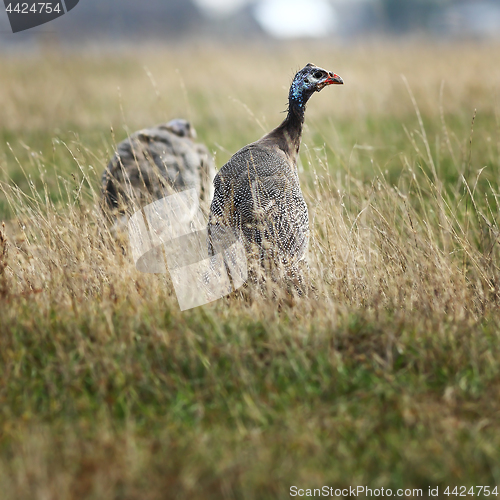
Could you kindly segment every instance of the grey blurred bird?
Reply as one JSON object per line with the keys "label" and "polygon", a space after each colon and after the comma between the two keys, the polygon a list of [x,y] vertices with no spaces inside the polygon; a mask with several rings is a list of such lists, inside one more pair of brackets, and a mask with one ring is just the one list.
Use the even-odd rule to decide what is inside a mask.
{"label": "grey blurred bird", "polygon": [[169,122],[136,132],[118,145],[114,156],[109,163],[102,177],[102,206],[112,221],[117,222],[124,227],[127,217],[147,204],[179,191],[195,188],[199,196],[200,206],[207,214],[213,191],[213,181],[215,174],[215,167],[211,156],[205,145],[195,142],[196,132],[187,120],[176,119]]}

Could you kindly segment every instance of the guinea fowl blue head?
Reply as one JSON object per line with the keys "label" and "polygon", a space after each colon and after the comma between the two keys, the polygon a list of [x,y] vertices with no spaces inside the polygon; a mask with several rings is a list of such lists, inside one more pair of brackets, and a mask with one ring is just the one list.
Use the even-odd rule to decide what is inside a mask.
{"label": "guinea fowl blue head", "polygon": [[314,92],[320,92],[325,86],[333,84],[343,84],[342,78],[336,74],[319,67],[311,63],[309,63],[296,74],[291,85],[289,95],[289,111],[298,111],[303,114],[307,102]]}
{"label": "guinea fowl blue head", "polygon": [[306,104],[314,92],[319,92],[325,87],[333,84],[342,85],[343,81],[341,77],[334,73],[317,66],[309,62],[305,67],[296,73],[291,85],[288,98],[289,98],[288,112],[284,121],[274,130],[262,139],[264,142],[270,140],[276,144],[283,150],[293,163],[295,163],[300,146],[303,125],[304,121]]}

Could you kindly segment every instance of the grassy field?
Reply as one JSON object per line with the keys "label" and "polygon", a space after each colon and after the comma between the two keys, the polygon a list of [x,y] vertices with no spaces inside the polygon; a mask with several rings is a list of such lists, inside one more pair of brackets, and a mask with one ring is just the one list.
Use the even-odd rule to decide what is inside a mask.
{"label": "grassy field", "polygon": [[[164,48],[144,47],[120,53],[48,53],[0,57],[0,218],[6,221],[0,237],[0,497],[5,500],[44,499],[290,499],[290,487],[307,488],[362,486],[413,489],[438,488],[441,499],[447,486],[500,486],[500,46],[479,45],[379,44],[368,46],[299,45],[224,49],[216,46]],[[309,101],[299,171],[311,218],[310,277],[317,295],[279,304],[271,300],[233,296],[181,314],[168,276],[140,274],[102,225],[96,203],[101,173],[116,144],[132,131],[177,117],[188,117],[221,166],[238,148],[260,137],[281,121],[291,76],[309,61],[341,74],[346,85],[326,89]]]}

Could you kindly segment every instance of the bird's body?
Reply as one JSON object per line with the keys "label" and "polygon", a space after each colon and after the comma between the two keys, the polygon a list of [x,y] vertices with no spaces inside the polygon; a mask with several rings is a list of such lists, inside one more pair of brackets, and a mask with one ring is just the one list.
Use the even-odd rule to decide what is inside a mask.
{"label": "bird's body", "polygon": [[313,93],[332,83],[342,84],[342,78],[312,64],[308,65],[297,73],[290,88],[288,114],[284,121],[275,129],[257,141],[242,148],[221,168],[214,180],[214,197],[211,205],[208,229],[210,254],[218,253],[224,245],[223,239],[229,227],[243,244],[248,255],[256,254],[260,261],[269,260],[283,268],[287,274],[294,275],[300,262],[306,258],[309,236],[308,210],[300,186],[296,164],[301,138],[306,103]]}
{"label": "bird's body", "polygon": [[214,182],[215,194],[211,207],[209,226],[209,234],[212,239],[217,239],[218,226],[225,226],[229,220],[231,225],[242,238],[248,255],[254,250],[251,246],[256,245],[260,258],[269,257],[286,265],[304,258],[307,248],[309,235],[308,212],[300,187],[297,171],[282,151],[264,148],[257,142],[238,151],[217,175]]}
{"label": "bird's body", "polygon": [[194,141],[196,137],[194,130],[186,120],[177,119],[165,124],[136,132],[118,145],[116,153],[109,163],[102,177],[102,185],[103,205],[107,212],[111,212],[114,216],[129,215],[152,201],[159,199],[179,191],[195,188],[199,196],[201,206],[207,210],[213,193],[212,183],[215,173],[213,161],[206,147]]}

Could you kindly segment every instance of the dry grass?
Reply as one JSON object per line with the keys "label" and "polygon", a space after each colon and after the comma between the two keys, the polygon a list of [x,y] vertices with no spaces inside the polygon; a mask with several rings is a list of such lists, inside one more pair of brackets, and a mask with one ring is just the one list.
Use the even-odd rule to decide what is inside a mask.
{"label": "dry grass", "polygon": [[[289,498],[289,487],[354,486],[419,488],[500,484],[500,338],[499,198],[500,194],[499,49],[482,45],[366,47],[305,46],[224,50],[218,47],[141,50],[121,56],[48,54],[42,59],[1,60],[4,76],[0,85],[3,212],[7,220],[0,236],[0,481],[5,499],[140,498]],[[221,164],[240,146],[253,140],[280,121],[290,75],[309,60],[340,73],[347,85],[326,90],[310,101],[300,171],[312,223],[311,268],[317,295],[290,305],[232,297],[181,314],[167,276],[140,274],[102,225],[95,203],[98,178],[115,142],[129,131],[177,116],[189,117]]]}

